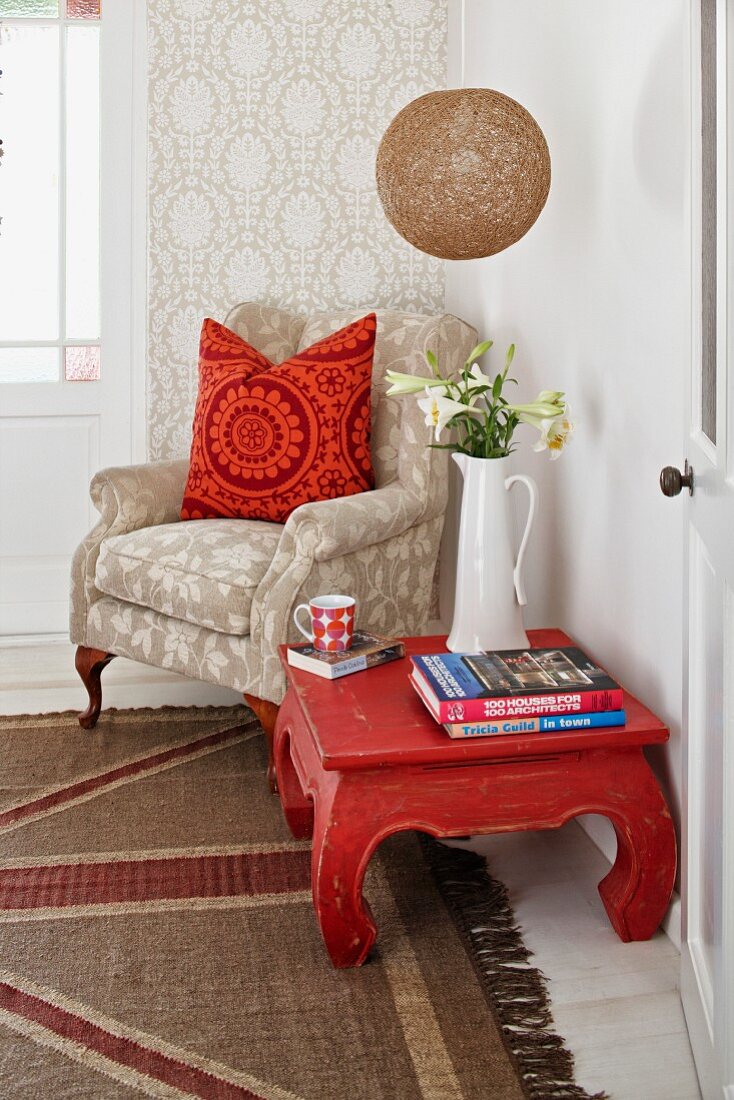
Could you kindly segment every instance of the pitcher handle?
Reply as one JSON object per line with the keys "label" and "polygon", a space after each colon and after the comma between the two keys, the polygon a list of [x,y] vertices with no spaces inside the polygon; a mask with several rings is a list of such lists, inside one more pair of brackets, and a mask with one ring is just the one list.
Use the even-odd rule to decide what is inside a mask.
{"label": "pitcher handle", "polygon": [[521,542],[513,574],[513,579],[519,605],[522,606],[526,605],[527,601],[522,574],[522,569],[527,543],[534,520],[537,507],[538,492],[536,483],[531,477],[524,475],[512,475],[505,479],[505,489],[509,490],[514,484],[519,482],[525,485],[528,490],[530,499],[528,516]]}

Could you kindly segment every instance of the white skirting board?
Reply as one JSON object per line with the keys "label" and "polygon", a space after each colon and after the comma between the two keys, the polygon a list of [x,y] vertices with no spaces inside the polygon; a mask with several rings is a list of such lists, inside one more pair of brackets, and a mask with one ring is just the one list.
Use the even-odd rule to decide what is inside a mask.
{"label": "white skirting board", "polygon": [[[15,646],[0,646],[0,714],[35,714],[85,709],[88,697],[74,666],[75,647],[65,639],[58,644],[23,644],[17,640]],[[243,701],[241,695],[229,689],[199,681],[185,678],[171,672],[116,657],[104,671],[102,677],[103,707],[126,708],[172,706],[234,705]]]}
{"label": "white skirting board", "polygon": [[[83,710],[87,704],[87,696],[74,667],[75,648],[64,634],[0,638],[0,714],[48,713],[76,709]],[[230,689],[206,682],[186,678],[169,671],[117,657],[102,673],[103,707],[126,708],[172,706],[234,705],[242,702],[242,695]],[[439,621],[431,621],[425,628],[425,635],[445,633]]]}
{"label": "white skirting board", "polygon": [[[616,857],[617,842],[613,827],[607,818],[599,815],[585,815],[575,819],[602,853],[611,865]],[[680,895],[674,892],[670,906],[662,923],[662,927],[671,941],[680,952],[681,948],[681,900]]]}

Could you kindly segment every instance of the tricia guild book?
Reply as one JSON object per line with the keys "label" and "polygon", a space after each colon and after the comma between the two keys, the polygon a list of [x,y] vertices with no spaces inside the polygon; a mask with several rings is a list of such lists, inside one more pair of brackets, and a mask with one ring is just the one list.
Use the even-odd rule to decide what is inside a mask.
{"label": "tricia guild book", "polygon": [[626,714],[624,710],[580,714],[552,715],[528,718],[514,718],[489,721],[446,724],[444,728],[452,739],[464,739],[491,736],[523,735],[532,733],[559,732],[582,729],[607,728],[626,725]]}
{"label": "tricia guild book", "polygon": [[411,683],[438,723],[450,724],[508,718],[532,718],[552,715],[583,714],[623,709],[623,690],[609,675],[577,647],[559,647],[548,649],[508,650],[470,654],[448,653],[412,657]]}
{"label": "tricia guild book", "polygon": [[354,673],[374,668],[405,656],[405,646],[401,641],[382,637],[363,631],[355,631],[351,648],[340,652],[326,652],[317,650],[310,644],[289,646],[287,652],[288,664],[327,679],[336,679]]}

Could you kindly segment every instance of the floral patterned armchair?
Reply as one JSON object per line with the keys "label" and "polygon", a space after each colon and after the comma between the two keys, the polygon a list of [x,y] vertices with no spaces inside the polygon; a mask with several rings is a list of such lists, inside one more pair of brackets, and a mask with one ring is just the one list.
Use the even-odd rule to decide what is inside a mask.
{"label": "floral patterned armchair", "polygon": [[[299,637],[291,621],[295,605],[326,592],[346,592],[357,598],[359,627],[392,635],[416,634],[430,618],[435,574],[447,495],[447,452],[427,448],[431,433],[415,403],[385,396],[384,370],[424,373],[424,350],[433,350],[444,368],[454,369],[465,360],[477,338],[473,329],[453,316],[424,316],[382,309],[377,312],[378,329],[373,378],[372,458],[376,474],[376,490],[349,497],[306,504],[296,509],[284,525],[244,519],[179,520],[179,512],[188,470],[187,459],[103,470],[91,481],[91,497],[102,518],[73,555],[70,634],[77,647],[76,666],[89,692],[90,704],[79,720],[86,729],[95,725],[101,709],[101,671],[115,654],[240,690],[270,735],[286,687],[276,648]],[[277,363],[362,315],[362,311],[317,314],[308,318],[247,302],[232,309],[224,323]]]}

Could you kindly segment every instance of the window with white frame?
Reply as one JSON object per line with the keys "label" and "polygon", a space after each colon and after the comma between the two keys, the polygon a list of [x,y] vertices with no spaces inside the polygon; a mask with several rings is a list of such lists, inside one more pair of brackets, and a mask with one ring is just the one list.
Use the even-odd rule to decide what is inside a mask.
{"label": "window with white frame", "polygon": [[0,169],[0,383],[96,381],[100,375],[100,0],[0,0],[0,131],[3,153]]}

